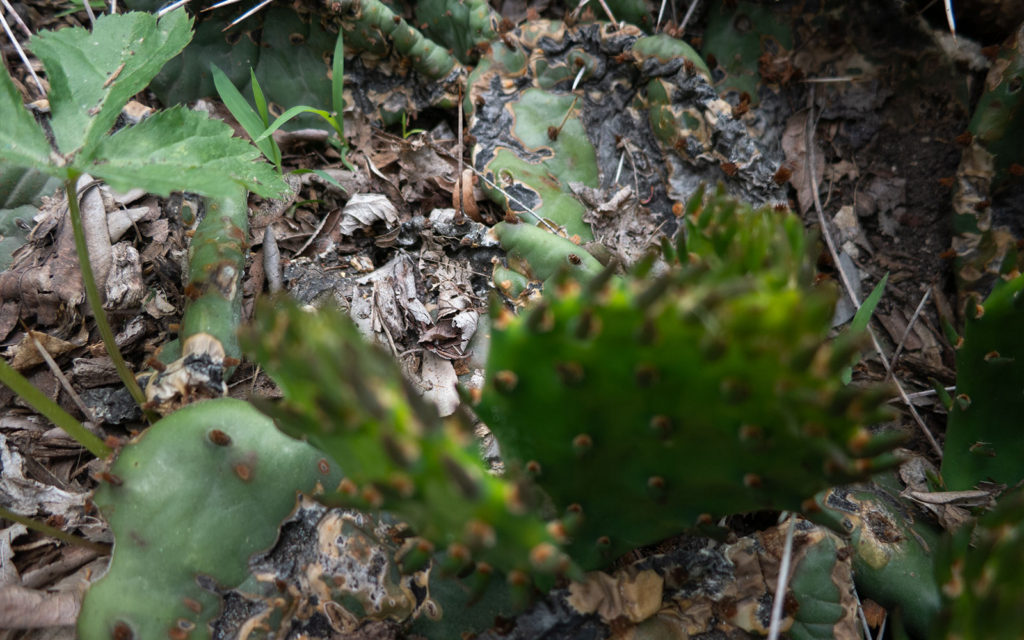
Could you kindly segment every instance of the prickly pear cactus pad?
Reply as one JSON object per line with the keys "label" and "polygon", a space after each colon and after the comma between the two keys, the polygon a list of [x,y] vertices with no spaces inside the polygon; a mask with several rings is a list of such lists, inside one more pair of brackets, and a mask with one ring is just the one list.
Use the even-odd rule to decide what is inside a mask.
{"label": "prickly pear cactus pad", "polygon": [[1024,71],[1024,25],[1021,25],[1000,48],[985,82],[985,91],[980,98],[967,131],[959,140],[965,145],[957,175],[957,184],[953,199],[955,232],[953,246],[957,253],[957,277],[961,293],[987,295],[1001,274],[1024,268],[1024,254],[1019,250],[1023,234],[1019,212],[1024,192],[1024,93],[1021,88]]}
{"label": "prickly pear cactus pad", "polygon": [[981,518],[971,535],[964,531],[960,532],[955,542],[944,549],[944,560],[939,577],[944,599],[942,614],[932,637],[938,639],[961,638],[965,640],[984,639],[1008,640],[1020,638],[1024,625],[1024,574],[1020,569],[1024,560],[1024,491],[1018,489],[1003,497],[994,511]]}
{"label": "prickly pear cactus pad", "polygon": [[246,403],[232,399],[217,399],[190,405],[159,421],[123,451],[109,471],[108,482],[96,491],[95,502],[109,522],[116,539],[110,571],[87,591],[77,629],[82,640],[212,637],[207,623],[218,613],[221,603],[213,587],[229,588],[242,582],[248,574],[248,557],[273,545],[280,523],[296,505],[297,493],[335,484],[340,476],[335,465],[312,447],[282,435],[268,418]]}
{"label": "prickly pear cactus pad", "polygon": [[999,282],[984,304],[970,306],[968,312],[973,316],[967,321],[962,342],[957,351],[957,386],[947,426],[945,452],[941,470],[948,489],[954,490],[969,489],[986,480],[1014,486],[1024,477],[1024,440],[1020,435],[1021,416],[1024,412],[1024,334],[1021,330],[1024,319],[1024,275]]}
{"label": "prickly pear cactus pad", "polygon": [[488,43],[497,38],[499,16],[491,10],[486,0],[463,0],[455,3],[450,0],[420,0],[414,4],[417,20],[429,38],[449,48],[460,62],[470,64],[475,62]]}
{"label": "prickly pear cactus pad", "polygon": [[[934,528],[907,503],[879,485],[865,484],[847,487],[836,487],[818,496],[822,511],[813,515],[815,519],[848,536],[859,593],[893,611],[898,610],[903,625],[916,637],[924,637],[941,608],[941,598],[935,576],[936,572],[933,555],[938,546],[938,535]],[[880,482],[886,482],[879,475],[875,477]]]}
{"label": "prickly pear cactus pad", "polygon": [[825,343],[836,295],[830,287],[814,286],[802,223],[793,215],[741,205],[720,192],[703,205],[696,195],[685,220],[687,240],[666,251],[670,268],[655,278],[641,270],[619,280],[603,276],[582,285],[570,278],[547,288],[544,300],[518,318],[500,309],[495,312],[486,383],[476,411],[495,433],[508,466],[532,475],[574,523],[570,554],[586,568],[601,566],[627,550],[662,539],[711,516],[765,509],[797,509],[817,490],[870,473],[887,462],[873,456],[892,445],[892,438],[873,437],[863,428],[882,417],[883,390],[843,387],[838,374],[856,355],[857,345],[841,341]]}
{"label": "prickly pear cactus pad", "polygon": [[[442,423],[434,406],[427,404],[402,376],[392,358],[364,340],[350,319],[335,310],[304,311],[288,299],[258,304],[254,325],[242,334],[244,347],[282,387],[284,402],[264,407],[288,434],[303,437],[332,456],[347,470],[334,502],[391,513],[412,525],[412,532],[425,540],[411,545],[402,559],[406,569],[426,564],[435,548],[446,558],[441,564],[456,573],[479,560],[501,570],[526,570],[548,576],[570,570],[569,561],[558,548],[559,529],[528,513],[532,496],[519,485],[488,473],[470,433],[455,419]],[[509,578],[526,578],[522,571],[513,571]]]}
{"label": "prickly pear cactus pad", "polygon": [[584,240],[592,239],[589,228],[581,220],[584,208],[568,188],[573,181],[596,187],[631,186],[656,213],[668,214],[672,201],[683,201],[702,183],[724,181],[730,190],[750,202],[783,201],[782,193],[771,179],[782,161],[779,150],[769,151],[755,141],[710,84],[706,65],[687,43],[663,35],[647,37],[636,26],[595,23],[569,27],[560,22],[533,20],[501,36],[470,75],[466,106],[475,143],[472,154],[475,166],[493,185],[480,184],[493,199],[533,224],[544,217]]}

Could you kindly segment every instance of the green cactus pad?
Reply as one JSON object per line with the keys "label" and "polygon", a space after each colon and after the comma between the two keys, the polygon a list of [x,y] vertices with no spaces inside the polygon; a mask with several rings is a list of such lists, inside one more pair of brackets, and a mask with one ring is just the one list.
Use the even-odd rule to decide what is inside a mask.
{"label": "green cactus pad", "polygon": [[451,51],[463,63],[471,64],[476,61],[480,52],[486,44],[497,38],[496,32],[500,16],[492,11],[485,0],[422,0],[414,4],[418,23],[424,28],[425,35]]}
{"label": "green cactus pad", "polygon": [[1024,438],[1020,437],[1021,417],[1024,413],[1024,313],[1024,275],[999,283],[984,304],[971,307],[962,342],[957,351],[957,387],[947,426],[945,452],[941,471],[947,487],[952,490],[968,489],[985,480],[1014,485],[1024,477]]}
{"label": "green cactus pad", "polygon": [[816,490],[869,473],[884,462],[871,456],[887,446],[862,429],[882,416],[883,390],[843,387],[838,374],[858,352],[855,343],[825,343],[835,299],[832,288],[814,285],[802,225],[795,216],[738,204],[719,193],[686,222],[688,240],[679,247],[682,260],[658,277],[601,278],[582,286],[571,279],[547,288],[545,300],[519,318],[500,311],[495,319],[485,387],[477,411],[498,437],[507,465],[530,472],[575,526],[570,553],[586,568],[601,566],[626,550],[672,535],[706,517],[768,508],[797,510]]}
{"label": "green cactus pad", "polygon": [[[821,527],[813,527],[802,536],[793,539],[804,544],[794,546],[795,554],[789,588],[798,606],[794,615],[794,622],[789,634],[792,640],[828,640],[847,637],[858,633],[857,602],[852,591],[853,575],[850,554],[839,552],[846,549],[846,543],[836,535]],[[803,528],[803,522],[797,524],[797,528]]]}
{"label": "green cactus pad", "polygon": [[456,573],[480,560],[515,577],[523,571],[550,576],[571,570],[570,562],[558,548],[557,531],[550,531],[543,520],[528,513],[533,497],[527,488],[489,473],[477,451],[478,447],[457,416],[444,423],[402,376],[392,358],[364,341],[349,318],[334,310],[305,311],[289,300],[259,303],[253,326],[242,334],[243,346],[281,386],[285,401],[265,407],[287,433],[303,437],[332,456],[346,469],[346,477],[329,502],[390,512],[411,525],[414,532],[448,556],[448,571]]}
{"label": "green cactus pad", "polygon": [[170,638],[210,638],[208,623],[220,611],[220,598],[203,584],[232,588],[247,578],[249,557],[273,544],[280,523],[295,506],[297,493],[338,483],[337,467],[312,447],[282,435],[268,418],[246,403],[232,399],[217,399],[191,405],[159,421],[123,450],[94,499],[116,535],[110,571],[87,591],[77,630],[83,640]]}
{"label": "green cactus pad", "polygon": [[512,224],[503,221],[494,227],[494,232],[508,253],[510,259],[524,261],[523,270],[530,279],[545,281],[565,271],[581,282],[591,279],[603,270],[601,263],[584,249],[571,241],[543,228],[527,224]]}
{"label": "green cactus pad", "polygon": [[[654,17],[651,12],[656,11],[656,3],[652,3],[647,0],[607,0],[603,4],[607,6],[616,20],[620,22],[625,22],[639,27],[649,32],[654,25]],[[602,5],[594,3],[585,8],[581,18],[587,18],[590,11],[597,20],[609,21],[610,17],[605,11]],[[580,4],[579,0],[574,0],[565,4],[574,8]]]}
{"label": "green cactus pad", "polygon": [[259,43],[255,41],[252,32],[238,28],[225,32],[223,22],[224,16],[221,12],[220,19],[209,19],[196,25],[194,37],[186,49],[162,68],[150,86],[161,102],[168,105],[216,95],[210,68],[211,63],[221,69],[236,86],[243,87],[249,83],[250,69],[257,64],[260,53]]}
{"label": "green cactus pad", "polygon": [[1020,571],[1024,563],[1024,490],[1019,489],[1002,497],[994,511],[981,518],[973,533],[961,531],[954,542],[945,548],[939,576],[944,602],[941,619],[932,637],[936,639],[989,640],[1018,640],[1024,633],[1024,574]]}
{"label": "green cactus pad", "polygon": [[985,92],[979,100],[971,119],[969,129],[975,141],[994,156],[996,174],[993,186],[997,188],[1011,177],[1010,167],[1015,164],[1019,167],[1024,166],[1024,91],[1021,91],[1024,80],[1024,25],[1021,25],[1002,46],[985,82]]}
{"label": "green cactus pad", "polygon": [[738,97],[746,93],[752,106],[759,103],[759,88],[765,81],[761,75],[761,58],[766,55],[784,59],[793,47],[793,35],[788,22],[780,17],[771,6],[744,1],[733,3],[714,3],[708,13],[708,24],[703,36],[702,55],[717,62],[716,87],[721,94],[735,93]]}

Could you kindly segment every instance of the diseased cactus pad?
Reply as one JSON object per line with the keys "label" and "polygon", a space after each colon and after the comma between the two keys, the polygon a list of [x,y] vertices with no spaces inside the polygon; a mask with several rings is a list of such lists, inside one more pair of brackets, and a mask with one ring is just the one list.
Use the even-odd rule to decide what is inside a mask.
{"label": "diseased cactus pad", "polygon": [[520,318],[500,311],[494,322],[486,385],[477,411],[497,436],[508,465],[528,472],[579,525],[569,551],[586,568],[598,566],[633,547],[654,542],[694,525],[704,514],[721,515],[764,509],[796,509],[818,489],[869,473],[885,461],[870,457],[889,446],[861,428],[882,416],[882,389],[865,390],[842,386],[838,372],[856,356],[855,343],[825,343],[835,298],[832,288],[813,285],[802,226],[796,217],[767,210],[754,211],[719,194],[686,223],[689,240],[680,247],[683,258],[658,277],[599,278],[583,286],[569,279],[549,288],[545,300]]}
{"label": "diseased cactus pad", "polygon": [[[706,65],[687,43],[664,35],[646,37],[636,26],[598,23],[568,27],[560,22],[533,20],[501,36],[471,74],[466,104],[475,145],[472,152],[475,167],[511,197],[486,184],[480,184],[493,199],[534,224],[536,220],[526,209],[565,227],[568,233],[589,241],[590,230],[581,220],[584,208],[568,188],[575,181],[593,187],[632,186],[655,213],[669,214],[672,201],[682,201],[703,182],[725,181],[730,190],[755,203],[783,200],[772,178],[782,158],[755,141],[710,84]],[[624,160],[623,168],[616,181],[617,169]]]}

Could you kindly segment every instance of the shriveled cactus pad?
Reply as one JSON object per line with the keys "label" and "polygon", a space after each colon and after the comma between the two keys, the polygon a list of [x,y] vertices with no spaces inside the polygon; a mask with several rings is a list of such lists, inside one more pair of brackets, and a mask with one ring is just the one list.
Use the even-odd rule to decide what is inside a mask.
{"label": "shriveled cactus pad", "polygon": [[[772,178],[781,161],[781,154],[756,142],[711,85],[706,65],[687,43],[663,35],[648,37],[635,27],[596,23],[569,27],[560,22],[533,20],[501,36],[471,74],[466,106],[475,143],[472,158],[477,169],[512,197],[508,198],[490,185],[483,185],[491,196],[532,223],[537,221],[527,210],[565,227],[568,232],[589,240],[589,230],[582,222],[583,205],[570,193],[569,184],[576,181],[594,187],[630,186],[657,212],[668,213],[672,201],[684,201],[701,182],[725,181],[729,190],[754,203],[783,199]],[[615,182],[621,160],[623,170]]]}
{"label": "shriveled cactus pad", "polygon": [[597,278],[583,285],[569,279],[547,289],[544,301],[519,318],[500,312],[494,322],[486,385],[476,410],[497,436],[508,466],[532,475],[576,526],[569,552],[585,568],[597,566],[636,546],[652,543],[697,523],[701,518],[762,509],[796,509],[817,490],[872,472],[884,462],[872,456],[892,444],[871,436],[861,427],[880,418],[883,390],[843,387],[838,373],[856,356],[857,344],[841,341],[825,343],[835,299],[832,287],[815,286],[802,227],[796,216],[739,204],[720,194],[711,199],[686,219],[687,239],[678,244],[679,257],[668,247],[668,270],[655,278],[642,271],[621,279]]}

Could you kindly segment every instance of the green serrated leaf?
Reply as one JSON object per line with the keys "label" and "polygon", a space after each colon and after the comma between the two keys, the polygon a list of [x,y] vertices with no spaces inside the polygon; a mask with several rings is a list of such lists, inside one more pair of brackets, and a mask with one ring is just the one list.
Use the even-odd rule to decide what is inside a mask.
{"label": "green serrated leaf", "polygon": [[22,98],[7,73],[0,73],[0,111],[4,123],[0,130],[0,166],[15,166],[40,169],[59,176],[49,165],[50,146],[45,136],[33,117],[23,106]]}
{"label": "green serrated leaf", "polygon": [[[0,209],[0,270],[6,270],[13,262],[13,253],[26,242],[29,231],[28,223],[39,211],[37,206],[30,204],[8,209]],[[23,227],[18,224],[19,219],[27,223]]]}
{"label": "green serrated leaf", "polygon": [[[11,167],[4,170],[0,175],[0,210],[10,209],[30,204],[39,206],[43,195],[52,195],[60,185],[59,181],[48,173],[26,167],[18,168]],[[2,230],[2,223],[0,223],[0,233],[8,233]]]}
{"label": "green serrated leaf", "polygon": [[97,156],[93,152],[101,138],[110,130],[121,110],[131,97],[146,87],[167,61],[181,51],[191,38],[191,19],[182,9],[168,14],[158,21],[155,16],[143,12],[104,16],[98,19],[92,32],[77,27],[39,34],[30,40],[30,48],[44,62],[51,87],[49,98],[53,116],[51,124],[59,151],[68,156],[82,151],[84,161]]}
{"label": "green serrated leaf", "polygon": [[226,197],[235,192],[235,182],[264,197],[274,197],[285,193],[288,187],[281,177],[266,163],[258,160],[257,150],[244,140],[233,137],[231,128],[224,123],[181,107],[177,107],[156,114],[139,124],[101,140],[97,146],[95,156],[104,159],[82,168],[93,176],[104,178],[114,189],[142,188],[158,195],[166,195],[175,190],[188,191],[210,197]]}

